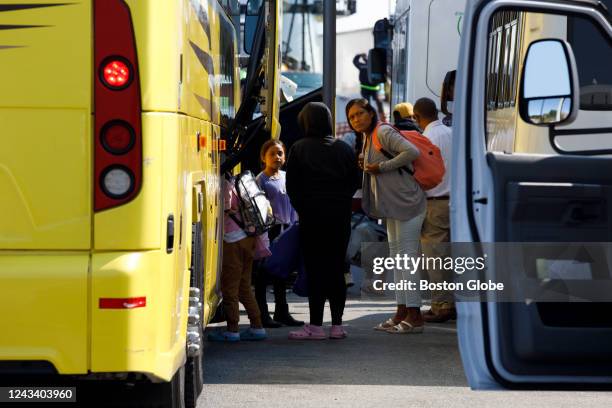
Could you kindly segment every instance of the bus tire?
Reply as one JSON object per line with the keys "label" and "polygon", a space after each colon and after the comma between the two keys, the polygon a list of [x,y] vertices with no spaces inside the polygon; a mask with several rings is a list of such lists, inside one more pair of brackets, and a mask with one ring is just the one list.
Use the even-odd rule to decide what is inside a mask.
{"label": "bus tire", "polygon": [[[202,360],[203,342],[203,334],[202,323],[200,323],[197,329],[199,333],[199,338],[200,354],[192,357],[188,356],[185,366],[185,404],[186,408],[196,408],[198,398],[203,388],[203,364]],[[204,261],[202,231],[202,222],[192,224],[192,274],[190,284],[191,287],[195,287],[200,289],[201,297],[201,301],[204,302]]]}
{"label": "bus tire", "polygon": [[167,395],[164,401],[167,401],[167,406],[170,408],[185,408],[185,365],[182,365],[179,369],[175,374],[170,383],[169,382],[170,387],[167,387]]}
{"label": "bus tire", "polygon": [[[154,383],[150,383],[141,389],[140,394],[139,401],[134,401],[130,406],[141,408],[185,408],[185,390],[184,386],[185,372],[185,366],[183,365],[175,373],[170,382]],[[93,406],[98,406],[94,404]]]}

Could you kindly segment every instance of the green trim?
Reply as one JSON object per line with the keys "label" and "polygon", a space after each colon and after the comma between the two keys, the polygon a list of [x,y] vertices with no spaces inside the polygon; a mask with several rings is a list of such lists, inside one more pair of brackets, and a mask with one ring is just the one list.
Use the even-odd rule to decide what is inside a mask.
{"label": "green trim", "polygon": [[380,85],[373,86],[361,84],[361,88],[364,89],[374,91],[378,91],[380,89]]}

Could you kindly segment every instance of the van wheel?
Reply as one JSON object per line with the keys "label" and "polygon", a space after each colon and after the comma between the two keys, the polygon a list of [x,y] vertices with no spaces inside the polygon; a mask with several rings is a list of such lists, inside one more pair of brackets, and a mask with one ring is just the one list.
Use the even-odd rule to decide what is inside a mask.
{"label": "van wheel", "polygon": [[[199,351],[194,355],[190,356],[189,349],[186,363],[185,384],[185,404],[186,408],[195,408],[197,405],[197,400],[203,388],[203,364],[202,360],[203,342],[203,337],[202,320],[195,325],[189,324],[188,331],[197,331],[196,342],[192,339],[187,342],[193,347],[195,343]],[[202,231],[202,223],[194,223],[192,230],[192,263],[191,261],[192,273],[190,287],[200,289],[200,302],[204,302],[204,261]],[[202,319],[203,309],[200,312],[200,319]]]}

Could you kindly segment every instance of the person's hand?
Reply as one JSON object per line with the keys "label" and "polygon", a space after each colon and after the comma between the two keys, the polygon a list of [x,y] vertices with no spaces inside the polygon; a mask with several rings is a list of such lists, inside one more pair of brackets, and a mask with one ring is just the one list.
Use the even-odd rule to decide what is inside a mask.
{"label": "person's hand", "polygon": [[379,164],[375,163],[376,164],[368,164],[366,165],[364,170],[369,173],[374,174],[379,174],[380,172]]}

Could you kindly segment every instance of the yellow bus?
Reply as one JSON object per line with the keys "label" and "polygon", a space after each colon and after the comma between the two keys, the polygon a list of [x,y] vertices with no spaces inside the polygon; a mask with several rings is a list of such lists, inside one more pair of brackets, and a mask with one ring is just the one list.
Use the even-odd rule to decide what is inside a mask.
{"label": "yellow bus", "polygon": [[[182,0],[178,1],[106,0],[76,0],[69,2],[25,0],[0,4],[0,267],[0,373],[39,373],[140,381],[158,389],[168,406],[194,406],[202,387],[202,329],[211,318],[220,299],[217,289],[222,233],[219,185],[222,136],[234,119],[241,100],[238,58],[239,27],[238,0]],[[277,0],[267,0],[267,12],[280,12]],[[267,39],[272,44],[278,41],[274,34]],[[264,55],[274,57],[275,50]]]}

